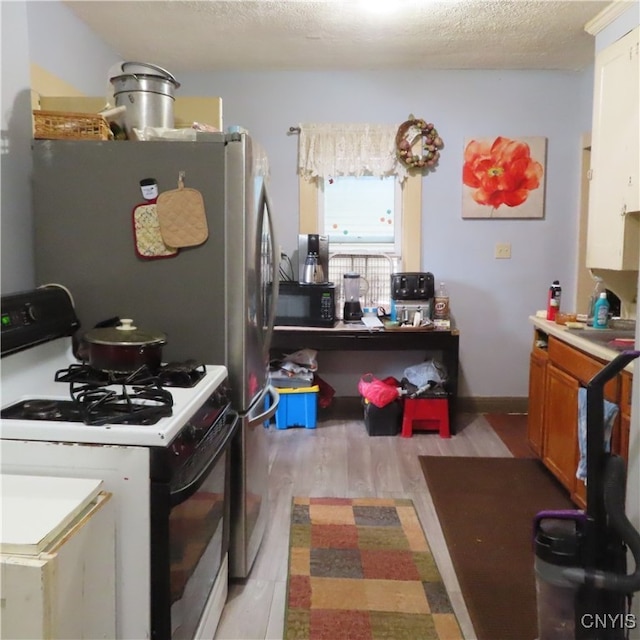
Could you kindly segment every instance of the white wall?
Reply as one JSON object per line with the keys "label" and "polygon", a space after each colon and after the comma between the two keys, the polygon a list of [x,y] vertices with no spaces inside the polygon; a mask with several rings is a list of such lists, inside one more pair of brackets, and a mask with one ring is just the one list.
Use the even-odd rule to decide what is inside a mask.
{"label": "white wall", "polygon": [[31,62],[39,65],[88,96],[106,96],[110,86],[108,80],[110,66],[122,58],[116,52],[104,43],[96,34],[65,6],[57,0],[27,0],[27,7],[29,35],[29,53]]}
{"label": "white wall", "polygon": [[595,39],[595,51],[598,53],[636,27],[640,21],[640,3],[636,0],[634,3],[629,3],[629,7],[625,11],[596,34]]}
{"label": "white wall", "polygon": [[[254,73],[178,74],[184,93],[223,96],[225,125],[242,124],[268,149],[272,171],[272,194],[281,246],[291,255],[297,244],[297,136],[286,135],[290,126],[314,121],[401,123],[412,113],[434,123],[445,142],[437,171],[423,179],[423,249],[422,266],[449,285],[452,312],[461,331],[461,395],[481,397],[525,397],[528,392],[528,361],[533,332],[527,316],[545,307],[547,288],[553,279],[561,280],[566,301],[574,297],[581,152],[580,136],[591,128],[592,68],[579,73],[475,71],[423,72]],[[548,138],[546,213],[544,220],[461,220],[461,176],[464,139],[471,136],[499,136],[544,136]],[[323,355],[320,364],[331,370],[326,379],[346,395],[357,394],[352,372],[342,374],[333,365],[337,357]],[[356,373],[373,369],[382,374],[394,374],[385,358],[353,364]],[[512,260],[494,260],[494,245],[498,242],[512,243]]]}

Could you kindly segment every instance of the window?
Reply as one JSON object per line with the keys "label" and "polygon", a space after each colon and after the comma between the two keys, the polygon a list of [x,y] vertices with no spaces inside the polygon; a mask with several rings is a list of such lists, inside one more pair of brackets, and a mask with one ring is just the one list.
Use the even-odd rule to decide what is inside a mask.
{"label": "window", "polygon": [[395,153],[395,139],[398,127],[394,125],[318,123],[299,126],[298,162],[300,219],[299,233],[321,233],[329,235],[330,254],[376,254],[393,258],[394,270],[419,271],[421,267],[421,174],[409,172],[397,159]]}
{"label": "window", "polygon": [[[347,253],[376,252],[394,253],[395,271],[421,271],[421,220],[422,180],[420,175],[409,176],[401,185],[396,184],[395,187],[399,195],[398,199],[401,203],[401,214],[395,216],[394,225],[396,244],[394,252],[385,251],[379,247],[377,249],[362,245],[358,246],[335,243],[330,240],[330,253]],[[310,179],[300,176],[299,181],[299,208],[300,212],[299,233],[325,233],[324,217],[320,210],[320,205],[323,199],[321,179]],[[359,180],[355,176],[352,180]]]}
{"label": "window", "polygon": [[351,253],[336,253],[332,252],[329,261],[329,280],[336,283],[336,307],[339,315],[343,307],[344,302],[343,279],[344,274],[348,272],[356,272],[362,276],[361,288],[362,300],[365,306],[376,307],[384,307],[389,311],[391,302],[391,274],[398,270],[396,261],[387,254],[369,253],[365,254]]}
{"label": "window", "polygon": [[329,236],[330,245],[340,252],[369,250],[394,255],[401,255],[401,189],[395,177],[349,176],[320,180],[318,209],[320,232]]}
{"label": "window", "polygon": [[329,279],[337,284],[337,309],[342,310],[345,295],[342,289],[342,277],[345,272],[357,272],[362,276],[363,300],[366,306],[390,306],[390,276],[400,265],[402,190],[395,176],[380,177],[372,176],[343,176],[335,178],[318,179],[318,222],[320,233],[328,235],[331,255],[329,263]]}

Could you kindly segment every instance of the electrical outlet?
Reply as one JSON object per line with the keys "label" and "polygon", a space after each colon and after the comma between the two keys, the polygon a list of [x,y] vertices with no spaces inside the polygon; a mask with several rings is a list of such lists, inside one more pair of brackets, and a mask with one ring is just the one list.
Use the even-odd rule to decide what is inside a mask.
{"label": "electrical outlet", "polygon": [[499,259],[511,259],[511,243],[497,243],[495,246],[494,258]]}

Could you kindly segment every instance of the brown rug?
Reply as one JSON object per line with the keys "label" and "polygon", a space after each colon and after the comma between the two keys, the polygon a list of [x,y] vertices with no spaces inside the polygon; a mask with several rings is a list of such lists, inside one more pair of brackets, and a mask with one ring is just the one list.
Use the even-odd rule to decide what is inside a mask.
{"label": "brown rug", "polygon": [[335,498],[305,498],[295,497],[292,507],[285,629],[284,640],[462,640],[462,635],[448,596],[411,500],[367,498],[357,499]]}
{"label": "brown rug", "polygon": [[527,433],[527,426],[528,414],[523,414],[488,413],[483,415],[489,424],[507,447],[513,456],[517,458],[536,458],[537,456],[528,444]]}
{"label": "brown rug", "polygon": [[533,640],[537,637],[536,596],[533,566],[532,525],[535,514],[542,510],[575,508],[564,489],[537,459],[420,456],[420,461],[446,541],[453,564],[478,640]]}

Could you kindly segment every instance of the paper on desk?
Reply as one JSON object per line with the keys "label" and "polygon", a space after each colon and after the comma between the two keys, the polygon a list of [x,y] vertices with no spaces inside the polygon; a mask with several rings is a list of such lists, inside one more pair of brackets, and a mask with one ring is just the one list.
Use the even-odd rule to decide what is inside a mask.
{"label": "paper on desk", "polygon": [[362,317],[362,322],[366,327],[371,328],[381,328],[385,325],[376,317],[368,316]]}

